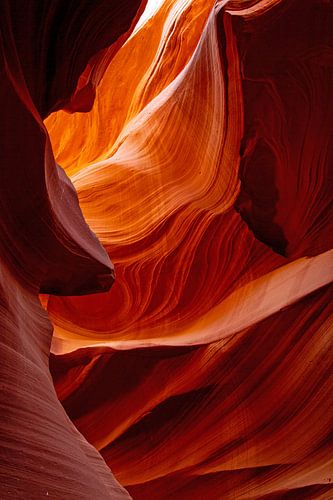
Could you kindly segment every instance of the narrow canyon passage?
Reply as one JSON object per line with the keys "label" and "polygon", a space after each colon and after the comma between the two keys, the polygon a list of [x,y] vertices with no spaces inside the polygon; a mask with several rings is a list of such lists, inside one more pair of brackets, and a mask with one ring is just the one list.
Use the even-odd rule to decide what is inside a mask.
{"label": "narrow canyon passage", "polygon": [[1,359],[0,498],[157,499],[332,499],[333,279],[333,170],[332,165],[333,3],[329,0],[153,0],[95,0],[3,0],[1,7],[1,122],[0,353]]}

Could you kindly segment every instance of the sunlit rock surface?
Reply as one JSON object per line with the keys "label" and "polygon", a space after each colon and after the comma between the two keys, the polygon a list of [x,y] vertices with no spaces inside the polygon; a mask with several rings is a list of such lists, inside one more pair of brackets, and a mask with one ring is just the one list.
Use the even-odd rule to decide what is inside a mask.
{"label": "sunlit rock surface", "polygon": [[[23,2],[27,7],[24,15],[8,1],[3,3],[3,146],[6,162],[2,171],[1,268],[3,343],[1,348],[4,420],[2,432],[3,497],[34,498],[127,498],[125,488],[134,499],[331,499],[333,471],[333,351],[332,347],[333,279],[333,170],[332,166],[333,4],[330,0],[225,0],[149,0],[145,13],[140,2],[45,2]],[[55,332],[37,299],[38,290]],[[50,365],[55,391],[47,368],[51,343]]]}

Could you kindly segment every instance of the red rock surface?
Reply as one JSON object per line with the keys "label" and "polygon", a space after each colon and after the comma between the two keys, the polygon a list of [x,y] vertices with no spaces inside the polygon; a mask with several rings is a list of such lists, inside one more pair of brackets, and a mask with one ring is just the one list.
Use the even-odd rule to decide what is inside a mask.
{"label": "red rock surface", "polygon": [[56,395],[49,370],[49,356],[52,333],[52,327],[38,299],[38,292],[62,294],[83,294],[109,289],[114,279],[113,267],[108,256],[83,219],[74,187],[65,173],[55,162],[48,134],[42,120],[53,110],[64,105],[75,91],[77,80],[92,56],[102,49],[118,42],[130,28],[140,6],[139,2],[100,2],[70,2],[2,1],[1,6],[1,129],[0,133],[1,151],[1,224],[0,251],[1,299],[0,320],[1,331],[0,354],[1,379],[0,498],[43,498],[128,498],[126,491],[119,485],[98,453],[75,428],[64,411]]}
{"label": "red rock surface", "polygon": [[[149,3],[143,18],[135,25],[144,7],[138,2],[59,2],[2,2],[3,65],[1,145],[4,156],[1,187],[1,322],[4,331],[1,347],[1,417],[1,498],[115,498],[130,495],[135,499],[332,499],[333,457],[332,343],[333,219],[332,119],[333,3],[328,0],[228,0],[167,0]],[[37,298],[38,291],[54,330]]]}

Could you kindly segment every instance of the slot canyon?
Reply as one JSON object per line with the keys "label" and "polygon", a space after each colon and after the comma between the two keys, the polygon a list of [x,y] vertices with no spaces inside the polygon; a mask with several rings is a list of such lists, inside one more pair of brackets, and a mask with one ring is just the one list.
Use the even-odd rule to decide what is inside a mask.
{"label": "slot canyon", "polygon": [[261,500],[333,499],[333,0],[1,0],[0,243],[0,499],[153,500]]}

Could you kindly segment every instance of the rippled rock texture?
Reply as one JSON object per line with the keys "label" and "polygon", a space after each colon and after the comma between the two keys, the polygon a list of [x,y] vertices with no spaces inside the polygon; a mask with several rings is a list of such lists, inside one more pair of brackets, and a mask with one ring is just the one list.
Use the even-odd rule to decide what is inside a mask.
{"label": "rippled rock texture", "polygon": [[179,0],[149,1],[143,17],[144,1],[5,0],[1,3],[2,83],[1,152],[1,329],[1,498],[57,498],[212,499],[330,499],[333,495],[333,344],[333,146],[333,3],[329,0]]}

